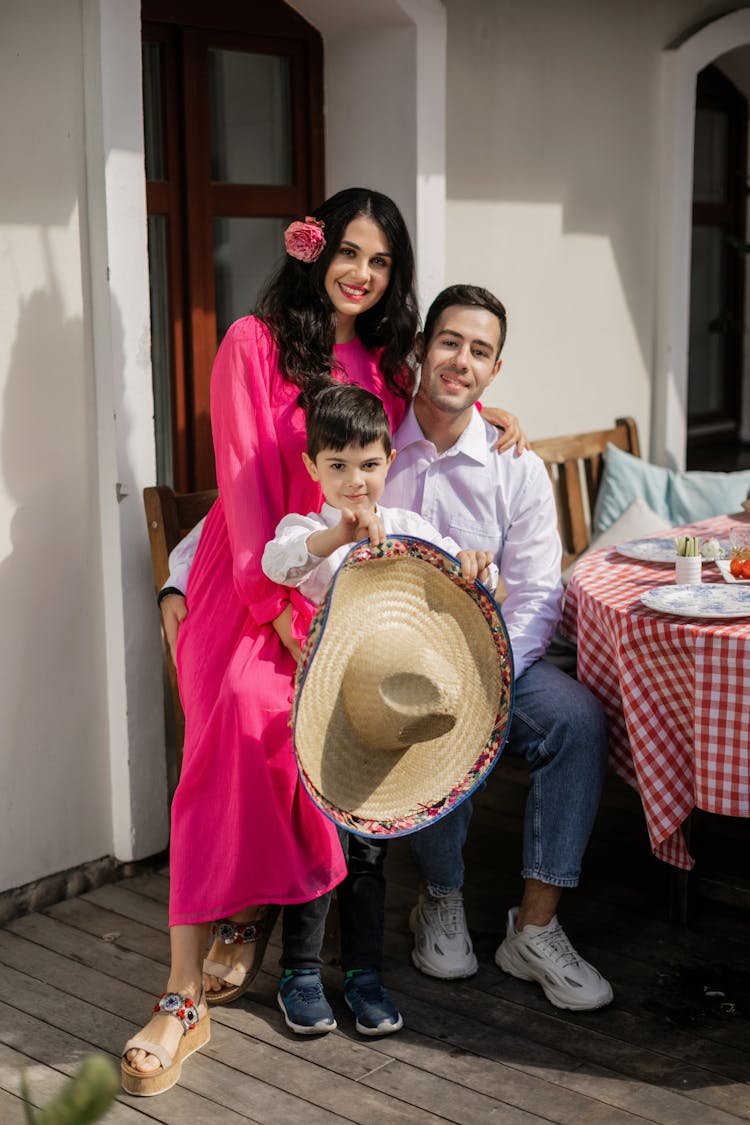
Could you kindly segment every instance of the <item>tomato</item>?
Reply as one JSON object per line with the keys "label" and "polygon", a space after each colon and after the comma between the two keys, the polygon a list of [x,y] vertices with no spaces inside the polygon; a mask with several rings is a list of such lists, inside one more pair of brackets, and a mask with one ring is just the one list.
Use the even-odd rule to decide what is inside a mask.
{"label": "tomato", "polygon": [[732,558],[730,564],[730,573],[735,578],[739,578],[741,577],[743,561],[738,558]]}
{"label": "tomato", "polygon": [[750,580],[750,559],[748,559],[741,562],[741,578]]}

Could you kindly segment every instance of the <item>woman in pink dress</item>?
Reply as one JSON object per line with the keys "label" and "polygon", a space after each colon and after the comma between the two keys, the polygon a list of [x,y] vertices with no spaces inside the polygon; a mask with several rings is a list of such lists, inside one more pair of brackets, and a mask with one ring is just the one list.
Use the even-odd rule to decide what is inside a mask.
{"label": "woman in pink dress", "polygon": [[346,869],[335,828],[313,804],[299,782],[288,724],[296,659],[312,615],[312,606],[294,590],[271,583],[261,571],[261,552],[284,514],[317,510],[321,494],[305,470],[301,456],[306,444],[303,409],[299,405],[332,379],[354,382],[381,397],[394,430],[401,421],[412,392],[413,375],[407,364],[417,325],[412,246],[402,216],[391,200],[376,192],[349,188],[326,201],[307,222],[291,224],[286,237],[288,255],[261,301],[258,317],[246,317],[231,326],[217,354],[211,382],[211,410],[219,495],[202,532],[187,591],[189,611],[178,637],[177,661],[187,721],[182,772],[172,806],[170,919],[171,969],[167,987],[148,1026],[125,1046],[122,1085],[133,1094],[157,1094],[178,1081],[182,1060],[208,1040],[209,1021],[200,975],[210,921],[230,917],[240,923],[252,920],[259,903],[298,904],[322,896],[344,878]]}

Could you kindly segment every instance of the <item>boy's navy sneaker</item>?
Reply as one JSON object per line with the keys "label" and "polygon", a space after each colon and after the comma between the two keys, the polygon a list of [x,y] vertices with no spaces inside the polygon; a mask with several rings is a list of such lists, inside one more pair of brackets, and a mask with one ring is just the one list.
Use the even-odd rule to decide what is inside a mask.
{"label": "boy's navy sneaker", "polygon": [[344,983],[344,995],[346,1003],[355,1016],[355,1026],[357,1031],[366,1036],[380,1036],[396,1032],[403,1027],[403,1019],[383,983],[379,973],[367,969],[347,974]]}
{"label": "boy's navy sneaker", "polygon": [[337,1025],[331,1008],[325,996],[319,970],[315,969],[306,969],[285,973],[281,978],[277,999],[288,1027],[296,1033],[302,1035],[322,1034],[336,1029]]}

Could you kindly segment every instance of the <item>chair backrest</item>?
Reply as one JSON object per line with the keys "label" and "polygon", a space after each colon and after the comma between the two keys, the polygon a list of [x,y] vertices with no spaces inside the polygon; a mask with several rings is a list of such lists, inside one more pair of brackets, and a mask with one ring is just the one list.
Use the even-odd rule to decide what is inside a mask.
{"label": "chair backrest", "polygon": [[[146,487],[143,493],[151,550],[155,589],[157,593],[166,582],[169,572],[168,556],[171,551],[185,534],[207,514],[219,493],[215,490],[183,494],[176,494],[171,488],[164,486]],[[176,756],[174,767],[169,769],[170,784],[176,781],[181,761],[185,721],[178,690],[176,670],[165,637],[164,648],[169,681],[172,710],[174,721],[174,736]]]}
{"label": "chair backrest", "polygon": [[636,422],[631,417],[617,419],[614,428],[540,440],[531,443],[533,450],[544,460],[553,485],[558,513],[558,524],[563,547],[562,565],[563,570],[588,547],[591,539],[591,520],[599,487],[606,445],[610,443],[635,456],[641,456]]}

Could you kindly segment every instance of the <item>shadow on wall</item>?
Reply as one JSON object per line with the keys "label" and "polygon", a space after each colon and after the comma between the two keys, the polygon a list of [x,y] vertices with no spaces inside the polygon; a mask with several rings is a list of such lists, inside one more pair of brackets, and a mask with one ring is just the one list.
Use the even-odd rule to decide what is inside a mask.
{"label": "shadow on wall", "polygon": [[95,438],[96,426],[93,382],[88,377],[84,330],[80,317],[66,317],[48,250],[47,272],[52,284],[21,302],[2,405],[0,445],[0,478],[15,510],[10,527],[11,551],[0,564],[0,658],[4,672],[0,680],[0,787],[5,813],[0,820],[0,852],[3,856],[0,889],[21,884],[109,852],[111,835],[108,755],[107,696]]}

